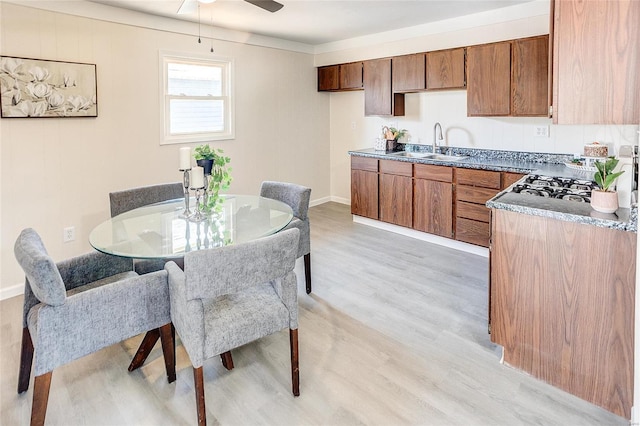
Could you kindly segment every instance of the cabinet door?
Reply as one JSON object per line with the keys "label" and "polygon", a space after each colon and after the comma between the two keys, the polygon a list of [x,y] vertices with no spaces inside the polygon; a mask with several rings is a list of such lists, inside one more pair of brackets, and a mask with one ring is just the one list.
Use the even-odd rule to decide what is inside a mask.
{"label": "cabinet door", "polygon": [[548,36],[514,40],[512,44],[511,71],[511,116],[547,116],[548,112]]}
{"label": "cabinet door", "polygon": [[555,1],[554,9],[553,38],[554,47],[553,58],[553,122],[560,124],[638,124],[640,113],[640,31],[640,0],[617,0],[613,1]]}
{"label": "cabinet door", "polygon": [[378,219],[378,173],[363,170],[351,169],[351,213],[357,215],[374,219]]}
{"label": "cabinet door", "polygon": [[354,62],[356,63],[341,64],[339,69],[340,73],[340,90],[355,90],[363,88],[363,62]]}
{"label": "cabinet door", "polygon": [[446,50],[430,52],[426,53],[426,87],[428,90],[465,88],[466,84],[465,75],[465,52],[464,48]]}
{"label": "cabinet door", "polygon": [[425,77],[425,53],[400,56],[392,58],[392,70],[393,92],[408,92],[424,90],[426,86]]}
{"label": "cabinet door", "polygon": [[510,82],[511,42],[502,42],[476,46],[467,47],[467,116],[506,116],[510,114]]}
{"label": "cabinet door", "polygon": [[412,199],[412,177],[384,174],[380,174],[379,187],[379,210],[380,220],[401,226],[412,227]]}
{"label": "cabinet door", "polygon": [[318,91],[331,91],[339,89],[339,65],[333,65],[331,66],[318,67],[317,77]]}
{"label": "cabinet door", "polygon": [[365,116],[378,115],[404,115],[404,94],[392,94],[391,65],[391,58],[365,61],[364,66],[363,74],[365,95]]}
{"label": "cabinet door", "polygon": [[415,179],[414,184],[414,196],[413,227],[417,230],[430,233],[449,238],[452,237],[452,183],[434,181],[422,179]]}

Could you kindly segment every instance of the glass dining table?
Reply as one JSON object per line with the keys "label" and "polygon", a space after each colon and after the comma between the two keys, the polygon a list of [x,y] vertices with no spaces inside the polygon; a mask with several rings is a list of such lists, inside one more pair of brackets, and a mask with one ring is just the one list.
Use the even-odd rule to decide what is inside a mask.
{"label": "glass dining table", "polygon": [[[145,206],[123,213],[101,223],[92,230],[89,237],[90,244],[97,250],[110,255],[140,259],[150,259],[173,260],[182,268],[184,255],[189,252],[246,242],[276,233],[285,228],[293,218],[292,208],[283,202],[258,196],[246,195],[225,195],[219,212],[202,216],[201,220],[195,220],[191,217],[185,217],[185,204],[184,199],[171,200]],[[160,336],[159,329],[147,332],[127,370],[132,371],[142,366]],[[228,369],[234,368],[230,351],[220,355],[224,366]],[[191,199],[189,205],[194,206],[196,201]]]}
{"label": "glass dining table", "polygon": [[[258,196],[246,195],[225,195],[221,210],[217,213],[205,215],[203,220],[197,222],[184,216],[184,199],[172,200],[141,207],[118,215],[96,226],[91,232],[89,238],[90,244],[97,250],[107,254],[138,259],[165,259],[180,260],[187,252],[249,241],[276,233],[288,225],[293,216],[291,207],[279,201]],[[190,205],[195,205],[195,201],[191,200]]]}

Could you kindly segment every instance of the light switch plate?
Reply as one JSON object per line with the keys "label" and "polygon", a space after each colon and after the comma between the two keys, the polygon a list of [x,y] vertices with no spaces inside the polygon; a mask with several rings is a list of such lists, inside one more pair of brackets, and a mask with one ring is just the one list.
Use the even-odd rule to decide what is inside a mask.
{"label": "light switch plate", "polygon": [[535,126],[534,136],[537,137],[544,137],[548,138],[549,136],[549,126],[547,125],[542,125],[540,126]]}

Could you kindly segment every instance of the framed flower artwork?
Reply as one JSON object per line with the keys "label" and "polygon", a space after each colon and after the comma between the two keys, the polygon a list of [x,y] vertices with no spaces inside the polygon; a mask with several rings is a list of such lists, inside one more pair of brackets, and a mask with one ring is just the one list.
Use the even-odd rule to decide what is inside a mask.
{"label": "framed flower artwork", "polygon": [[97,93],[96,64],[91,64],[34,59],[5,56],[0,56],[0,117],[5,118],[26,118],[39,117],[43,118],[66,117],[97,117]]}

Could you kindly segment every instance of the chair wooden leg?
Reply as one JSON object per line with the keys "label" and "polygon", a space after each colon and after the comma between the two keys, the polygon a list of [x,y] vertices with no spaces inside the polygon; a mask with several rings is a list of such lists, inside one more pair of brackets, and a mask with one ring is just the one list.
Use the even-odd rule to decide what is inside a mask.
{"label": "chair wooden leg", "polygon": [[309,253],[305,255],[304,256],[305,278],[306,284],[306,294],[310,294],[312,290],[311,283],[311,270],[310,253]]}
{"label": "chair wooden leg", "polygon": [[52,371],[49,372],[34,378],[34,390],[32,406],[31,420],[30,425],[33,426],[40,426],[44,425],[48,401],[50,387],[52,375]]}
{"label": "chair wooden leg", "polygon": [[300,396],[299,385],[299,365],[298,342],[298,329],[290,329],[290,341],[291,361],[292,383],[292,390],[294,396]]}
{"label": "chair wooden leg", "polygon": [[28,390],[31,371],[34,349],[32,340],[28,328],[23,327],[22,340],[18,384],[18,393],[22,393]]}
{"label": "chair wooden leg", "polygon": [[230,351],[228,351],[220,355],[223,366],[228,370],[232,370],[234,367],[232,356]]}
{"label": "chair wooden leg", "polygon": [[193,368],[194,376],[194,381],[197,411],[198,423],[199,426],[206,426],[205,398],[204,393],[203,367]]}
{"label": "chair wooden leg", "polygon": [[160,329],[154,329],[147,332],[134,357],[129,367],[128,366],[128,371],[131,372],[143,365],[146,359],[160,336]]}
{"label": "chair wooden leg", "polygon": [[165,366],[169,383],[176,381],[175,360],[175,331],[172,322],[160,327],[160,336],[163,353],[165,362]]}

